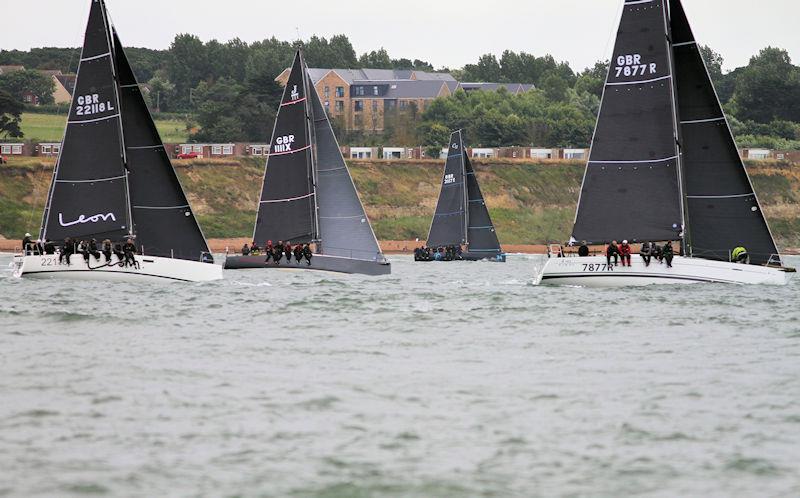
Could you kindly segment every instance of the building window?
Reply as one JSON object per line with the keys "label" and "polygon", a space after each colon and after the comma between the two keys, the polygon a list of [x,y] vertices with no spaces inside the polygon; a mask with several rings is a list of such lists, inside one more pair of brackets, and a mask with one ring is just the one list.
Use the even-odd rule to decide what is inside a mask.
{"label": "building window", "polygon": [[372,111],[373,113],[377,113],[378,111],[378,102],[377,100],[373,100],[372,103]]}
{"label": "building window", "polygon": [[5,154],[10,154],[11,152],[11,146],[9,145],[4,145],[0,146],[0,153]]}
{"label": "building window", "polygon": [[13,154],[22,154],[22,145],[12,145],[11,152]]}
{"label": "building window", "polygon": [[359,100],[355,100],[357,101],[354,101],[354,110],[355,112],[359,112],[363,111],[363,101]]}
{"label": "building window", "polygon": [[344,111],[344,102],[342,101],[335,101],[335,111],[340,113]]}
{"label": "building window", "polygon": [[251,155],[256,156],[261,155],[262,148],[259,146],[251,146],[250,151],[251,149]]}
{"label": "building window", "polygon": [[190,152],[193,151],[199,154],[202,154],[203,150],[203,146],[201,145],[194,145],[190,151]]}
{"label": "building window", "polygon": [[324,104],[326,111],[329,111],[330,107],[330,101],[326,100],[324,103]]}
{"label": "building window", "polygon": [[379,96],[379,87],[377,86],[373,86],[373,95],[375,96]]}
{"label": "building window", "polygon": [[338,86],[340,87],[336,87],[336,97],[339,98],[343,98],[345,94],[344,93],[344,87]]}
{"label": "building window", "polygon": [[51,148],[49,145],[45,145],[43,143],[40,147],[40,152],[43,154],[50,154],[51,152]]}
{"label": "building window", "polygon": [[232,155],[233,153],[233,145],[224,145],[222,149],[222,153],[225,155]]}
{"label": "building window", "polygon": [[218,145],[213,145],[212,148],[212,154],[219,155],[222,153],[222,146]]}
{"label": "building window", "polygon": [[407,107],[407,102],[403,100],[399,101],[399,107],[401,110],[405,110]]}
{"label": "building window", "polygon": [[359,86],[355,87],[355,95],[358,96],[364,96],[365,94],[365,90],[363,86]]}
{"label": "building window", "polygon": [[329,86],[325,86],[324,89],[324,96],[327,100],[330,96],[330,88]]}

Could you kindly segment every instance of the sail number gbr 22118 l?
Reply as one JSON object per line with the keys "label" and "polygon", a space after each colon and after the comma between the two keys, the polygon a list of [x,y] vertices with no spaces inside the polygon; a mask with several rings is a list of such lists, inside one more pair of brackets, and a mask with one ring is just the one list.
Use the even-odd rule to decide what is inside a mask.
{"label": "sail number gbr 22118 l", "polygon": [[626,77],[643,75],[647,74],[652,75],[657,73],[657,63],[642,63],[642,58],[640,54],[619,55],[616,60],[617,64],[615,68],[616,76],[618,78],[622,76]]}
{"label": "sail number gbr 22118 l", "polygon": [[108,111],[116,110],[110,101],[100,102],[99,95],[97,94],[89,94],[87,95],[81,95],[77,97],[76,115],[81,116],[87,116]]}

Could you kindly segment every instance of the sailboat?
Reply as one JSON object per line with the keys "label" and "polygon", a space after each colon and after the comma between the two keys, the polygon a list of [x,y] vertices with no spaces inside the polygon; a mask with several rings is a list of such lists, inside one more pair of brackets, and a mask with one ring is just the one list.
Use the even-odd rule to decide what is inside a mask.
{"label": "sailboat", "polygon": [[23,277],[56,277],[91,280],[152,281],[208,281],[222,278],[222,266],[214,264],[207,244],[157,131],[116,31],[110,20],[103,0],[92,0],[71,106],[60,153],[54,171],[40,229],[40,238],[61,245],[68,238],[76,241],[96,239],[100,243],[106,238],[118,244],[133,238],[139,253],[134,256],[136,264],[126,265],[116,256],[84,259],[81,254],[74,254],[69,258],[61,258],[57,255],[21,255],[16,258],[15,275]]}
{"label": "sailboat", "polygon": [[[540,283],[602,287],[705,282],[767,284],[785,284],[792,269],[783,267],[781,258],[756,195],[680,0],[625,0],[579,200],[571,242],[586,241],[590,244],[604,244],[625,239],[634,242],[677,242],[680,246],[671,268],[655,261],[648,266],[636,255],[631,267],[609,265],[605,257],[550,258],[540,273]],[[738,246],[746,247],[750,256],[749,264],[732,263],[731,251]]]}
{"label": "sailboat", "polygon": [[228,269],[265,268],[297,268],[354,274],[382,275],[391,273],[391,265],[382,253],[341,152],[328,117],[314,86],[310,80],[302,53],[297,51],[278,111],[271,140],[270,152],[267,160],[253,238],[255,244],[262,248],[268,243],[313,244],[315,253],[310,261],[283,260],[278,264],[262,255],[227,256],[224,267]]}
{"label": "sailboat", "polygon": [[505,262],[506,256],[502,251],[482,193],[465,148],[462,129],[451,134],[436,211],[433,217],[427,240],[427,246],[432,248],[452,246],[466,246],[466,250],[462,255],[462,259],[471,261],[482,260]]}

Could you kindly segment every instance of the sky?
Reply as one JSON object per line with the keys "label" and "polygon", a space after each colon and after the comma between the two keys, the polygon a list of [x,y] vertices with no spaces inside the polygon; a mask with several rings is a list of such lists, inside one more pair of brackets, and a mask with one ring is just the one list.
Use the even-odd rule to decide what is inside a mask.
{"label": "sky", "polygon": [[[175,34],[188,32],[207,40],[225,41],[237,37],[248,43],[274,36],[281,40],[346,34],[353,44],[357,54],[384,47],[393,58],[424,59],[437,67],[459,68],[486,53],[500,54],[506,49],[528,52],[538,56],[550,53],[558,60],[566,60],[577,71],[609,57],[623,0],[405,0],[401,1],[369,0],[308,0],[304,2],[265,0],[106,0],[110,14],[124,45],[160,49],[168,48]],[[800,17],[800,0],[684,0],[684,5],[699,42],[710,46],[725,58],[725,71],[746,65],[750,57],[766,46],[776,46],[787,49],[795,63],[800,63],[800,35],[797,31],[797,21]],[[27,49],[46,46],[80,46],[90,3],[86,0],[0,0],[0,11],[4,20],[0,29],[0,49]]]}

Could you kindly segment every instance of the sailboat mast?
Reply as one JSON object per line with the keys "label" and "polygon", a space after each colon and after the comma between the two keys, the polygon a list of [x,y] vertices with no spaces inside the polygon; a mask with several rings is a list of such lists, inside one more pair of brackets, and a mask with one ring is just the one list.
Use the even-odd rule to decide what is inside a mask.
{"label": "sailboat mast", "polygon": [[301,67],[303,78],[303,94],[306,98],[304,102],[306,125],[306,130],[310,146],[309,178],[312,195],[313,223],[313,229],[312,240],[315,244],[317,253],[322,253],[322,243],[320,235],[319,214],[319,205],[317,197],[318,172],[317,167],[317,151],[314,128],[314,121],[315,117],[312,109],[309,88],[311,85],[306,64],[301,51]]}
{"label": "sailboat mast", "polygon": [[123,164],[123,169],[125,189],[125,196],[128,235],[134,236],[132,207],[130,190],[129,171],[125,140],[122,119],[122,110],[120,106],[119,89],[120,82],[119,78],[114,41],[111,35],[111,23],[106,9],[105,2],[101,0],[100,4],[105,30],[105,35],[107,39],[110,52],[109,58],[111,65],[111,69],[113,81],[112,93],[117,110],[118,130],[120,141],[120,154]]}
{"label": "sailboat mast", "polygon": [[688,232],[688,217],[687,210],[685,176],[683,173],[683,161],[682,140],[677,99],[677,80],[673,49],[673,42],[670,19],[669,6],[666,1],[663,9],[664,19],[664,25],[667,47],[667,56],[669,63],[671,76],[671,105],[673,113],[673,128],[676,151],[676,168],[678,179],[679,196],[681,219],[681,246],[683,255],[690,256],[690,250]]}

